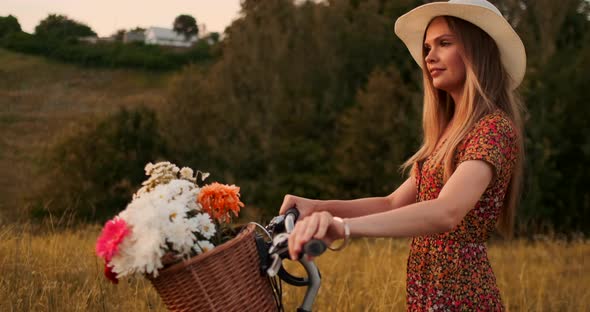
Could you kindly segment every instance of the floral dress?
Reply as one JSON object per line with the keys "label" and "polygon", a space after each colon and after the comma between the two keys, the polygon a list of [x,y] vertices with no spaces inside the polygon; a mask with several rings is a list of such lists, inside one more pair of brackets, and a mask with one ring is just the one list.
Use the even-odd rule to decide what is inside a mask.
{"label": "floral dress", "polygon": [[[503,204],[517,156],[517,144],[515,128],[507,115],[499,109],[481,118],[458,146],[454,156],[457,166],[465,160],[483,160],[494,166],[494,178],[480,199],[459,224],[449,232],[413,237],[407,264],[407,311],[503,311],[504,309],[494,274],[487,256],[486,242],[494,228]],[[434,166],[431,162],[431,157],[437,153],[436,149],[433,154],[420,164],[416,163],[413,168],[418,191],[416,202],[437,198],[443,186],[443,165]]]}

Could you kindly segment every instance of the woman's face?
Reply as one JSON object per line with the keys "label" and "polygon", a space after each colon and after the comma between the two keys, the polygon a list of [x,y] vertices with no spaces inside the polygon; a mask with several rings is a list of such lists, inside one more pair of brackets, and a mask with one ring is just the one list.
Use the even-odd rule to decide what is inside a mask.
{"label": "woman's face", "polygon": [[446,20],[442,17],[436,17],[430,24],[427,29],[424,43],[426,68],[435,88],[443,90],[452,95],[458,95],[462,91],[466,77],[466,68],[460,53],[461,45],[457,38],[449,28]]}

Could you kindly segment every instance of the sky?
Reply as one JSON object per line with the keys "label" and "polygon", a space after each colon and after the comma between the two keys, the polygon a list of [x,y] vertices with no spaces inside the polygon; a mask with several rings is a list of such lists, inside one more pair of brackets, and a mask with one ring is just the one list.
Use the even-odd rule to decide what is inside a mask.
{"label": "sky", "polygon": [[233,20],[239,16],[240,0],[169,0],[163,1],[141,0],[0,0],[0,16],[12,15],[17,18],[24,32],[33,33],[36,25],[50,14],[61,14],[90,26],[100,37],[110,36],[119,29],[130,29],[138,26],[145,28],[152,26],[171,28],[174,20],[179,14],[189,14],[196,18],[198,24],[205,24],[207,32],[223,32],[226,27],[230,25]]}

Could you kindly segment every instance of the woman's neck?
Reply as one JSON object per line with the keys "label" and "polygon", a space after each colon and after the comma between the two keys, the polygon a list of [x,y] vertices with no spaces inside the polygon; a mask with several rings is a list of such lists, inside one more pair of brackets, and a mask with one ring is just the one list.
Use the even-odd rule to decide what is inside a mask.
{"label": "woman's neck", "polygon": [[460,89],[449,92],[448,92],[456,105],[460,105],[463,92],[464,86],[460,88]]}

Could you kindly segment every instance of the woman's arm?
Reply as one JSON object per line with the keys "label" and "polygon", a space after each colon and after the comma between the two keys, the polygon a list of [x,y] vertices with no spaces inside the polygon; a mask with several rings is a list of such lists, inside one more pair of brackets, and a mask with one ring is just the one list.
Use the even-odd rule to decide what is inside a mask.
{"label": "woman's arm", "polygon": [[309,199],[292,195],[286,195],[279,211],[280,214],[284,214],[289,208],[296,207],[299,209],[302,218],[310,215],[315,212],[320,212],[324,211],[328,212],[332,215],[344,218],[351,218],[388,211],[414,203],[416,198],[416,192],[415,179],[411,176],[399,187],[392,193],[384,197],[374,197],[349,200],[321,200]]}
{"label": "woman's arm", "polygon": [[[482,160],[469,160],[460,164],[444,186],[436,199],[412,204],[392,210],[363,216],[344,219],[349,226],[352,237],[408,237],[445,232],[454,229],[475,205],[487,188],[491,181],[494,173],[492,165]],[[334,220],[332,214],[328,212],[316,212],[296,223],[295,227],[289,237],[289,251],[291,259],[295,259],[302,249],[303,244],[312,238],[323,239],[329,244],[334,240],[344,237],[344,225]],[[353,206],[341,210],[347,212],[354,211]]]}
{"label": "woman's arm", "polygon": [[384,197],[374,197],[349,200],[326,200],[317,202],[315,212],[326,211],[335,216],[346,218],[350,218],[385,212],[414,203],[416,198],[416,192],[415,179],[411,176],[399,187],[395,191],[389,195]]}
{"label": "woman's arm", "polygon": [[487,188],[493,177],[493,170],[491,165],[481,160],[471,160],[461,163],[444,186],[436,199],[412,204],[395,210],[361,217],[347,219],[351,232],[351,237],[406,237],[424,235],[445,232],[454,229],[474,206]]}

